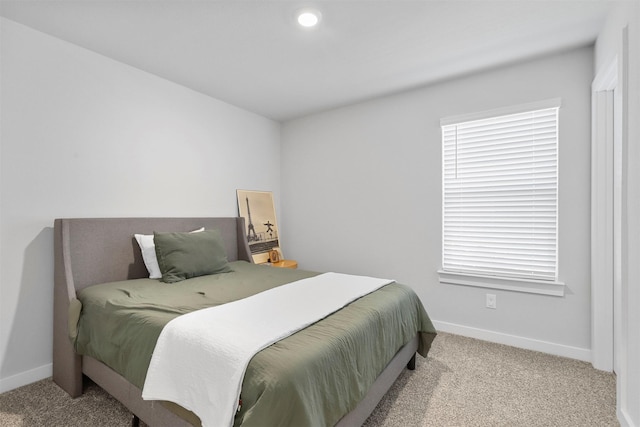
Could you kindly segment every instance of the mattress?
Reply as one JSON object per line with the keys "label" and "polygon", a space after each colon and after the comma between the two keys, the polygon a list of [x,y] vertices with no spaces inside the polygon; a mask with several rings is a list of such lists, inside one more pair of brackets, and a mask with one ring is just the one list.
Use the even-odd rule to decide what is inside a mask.
{"label": "mattress", "polygon": [[[235,425],[250,426],[279,425],[314,426],[333,425],[356,406],[397,351],[417,334],[419,338],[419,353],[425,357],[435,336],[435,330],[416,294],[409,287],[395,283],[359,299],[333,314],[256,354],[247,367],[241,394],[242,404],[235,418]],[[181,314],[234,301],[293,281],[313,276],[318,273],[262,266],[238,261],[231,263],[232,272],[189,279],[177,284],[167,284],[153,279],[140,279],[94,285],[79,291],[78,298],[83,305],[74,347],[79,354],[90,356],[104,363],[141,389],[155,344],[164,324]],[[286,311],[288,302],[284,301],[281,308]]]}

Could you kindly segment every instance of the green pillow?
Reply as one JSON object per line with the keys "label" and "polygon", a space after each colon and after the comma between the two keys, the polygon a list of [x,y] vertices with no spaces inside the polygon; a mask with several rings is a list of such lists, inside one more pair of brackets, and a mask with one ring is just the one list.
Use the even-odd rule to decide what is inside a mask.
{"label": "green pillow", "polygon": [[228,263],[226,252],[222,238],[217,230],[205,230],[197,233],[182,233],[178,232],[164,233],[154,232],[155,248],[158,262],[162,276],[161,281],[168,283],[175,283],[189,278],[212,274],[223,273],[232,271]]}

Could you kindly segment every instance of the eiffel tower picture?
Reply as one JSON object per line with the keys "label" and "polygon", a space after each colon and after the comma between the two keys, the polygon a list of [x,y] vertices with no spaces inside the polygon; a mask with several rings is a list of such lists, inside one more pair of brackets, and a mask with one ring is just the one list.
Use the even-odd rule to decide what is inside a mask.
{"label": "eiffel tower picture", "polygon": [[279,237],[272,192],[267,192],[257,191],[237,190],[238,209],[239,215],[245,219],[246,229],[246,237],[254,262],[259,263],[263,263],[269,261],[269,251],[274,250],[278,250],[281,254],[279,246]]}
{"label": "eiffel tower picture", "polygon": [[252,220],[250,208],[249,201],[248,197],[246,197],[247,210],[248,216],[248,225],[247,238],[248,242],[257,241],[258,239]]}

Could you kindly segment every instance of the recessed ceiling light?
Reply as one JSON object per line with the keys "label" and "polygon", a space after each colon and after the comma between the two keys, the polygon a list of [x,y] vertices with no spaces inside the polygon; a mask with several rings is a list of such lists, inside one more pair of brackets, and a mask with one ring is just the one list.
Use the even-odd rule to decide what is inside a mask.
{"label": "recessed ceiling light", "polygon": [[307,28],[312,28],[318,25],[320,21],[321,17],[321,13],[315,10],[306,9],[298,12],[297,17],[297,21],[300,26]]}

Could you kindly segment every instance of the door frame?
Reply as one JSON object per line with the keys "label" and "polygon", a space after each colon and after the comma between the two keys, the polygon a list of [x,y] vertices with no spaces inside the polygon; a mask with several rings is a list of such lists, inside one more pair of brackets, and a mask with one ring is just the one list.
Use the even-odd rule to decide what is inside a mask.
{"label": "door frame", "polygon": [[[616,265],[619,261],[614,260],[615,246],[621,241],[620,228],[613,225],[621,220],[620,212],[614,210],[614,197],[616,181],[615,162],[619,160],[614,153],[619,149],[621,130],[620,109],[621,103],[616,90],[618,86],[618,60],[617,56],[597,74],[592,84],[592,147],[591,198],[591,341],[592,363],[595,368],[606,371],[613,371],[616,364],[614,346],[619,346],[619,340],[614,340],[614,334],[618,334],[614,317],[621,310],[616,310],[619,306],[619,292],[614,292],[614,277]],[[618,115],[613,114],[617,109]]]}

